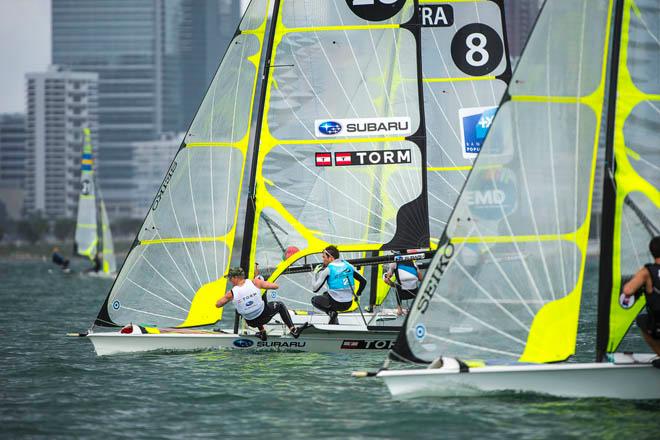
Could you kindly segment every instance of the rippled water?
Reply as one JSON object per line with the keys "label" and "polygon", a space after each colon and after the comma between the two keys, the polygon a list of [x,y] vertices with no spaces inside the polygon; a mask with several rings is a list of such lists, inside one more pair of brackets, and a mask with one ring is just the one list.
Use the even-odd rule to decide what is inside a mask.
{"label": "rippled water", "polygon": [[[603,399],[562,399],[531,395],[495,395],[477,398],[428,399],[411,401],[393,401],[382,383],[376,380],[350,378],[352,369],[376,369],[382,362],[382,354],[342,355],[228,352],[211,352],[176,354],[135,354],[98,358],[89,342],[81,338],[65,338],[65,332],[86,330],[105,297],[110,281],[49,272],[47,263],[0,261],[0,336],[2,340],[0,363],[0,432],[3,438],[86,438],[93,437],[134,438],[233,437],[300,438],[496,438],[592,437],[603,438],[657,438],[660,402],[632,402]],[[582,314],[577,359],[593,359],[593,312]],[[585,303],[594,303],[593,295],[586,294]],[[593,273],[586,283],[594,285]]]}

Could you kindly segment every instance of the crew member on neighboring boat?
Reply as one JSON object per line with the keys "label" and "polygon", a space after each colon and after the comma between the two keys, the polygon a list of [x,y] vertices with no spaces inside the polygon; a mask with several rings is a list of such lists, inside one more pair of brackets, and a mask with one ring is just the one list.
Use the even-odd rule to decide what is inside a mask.
{"label": "crew member on neighboring boat", "polygon": [[328,290],[321,295],[314,296],[311,301],[312,305],[317,308],[328,314],[330,318],[329,324],[338,324],[338,312],[348,310],[352,305],[354,290],[354,280],[357,280],[360,284],[356,293],[359,297],[366,286],[366,279],[349,263],[340,259],[340,253],[337,247],[331,245],[325,248],[322,253],[322,257],[323,263],[318,265],[312,273],[313,277],[312,289],[315,293],[319,291],[323,285],[327,282]]}
{"label": "crew member on neighboring boat", "polygon": [[60,248],[58,247],[54,247],[52,251],[52,254],[51,259],[53,263],[59,266],[63,272],[67,272],[70,271],[69,267],[70,261],[64,257],[60,252]]}
{"label": "crew member on neighboring boat", "polygon": [[227,292],[224,296],[217,301],[216,307],[220,308],[232,300],[236,310],[246,321],[249,326],[259,329],[257,336],[263,341],[267,340],[266,331],[264,327],[278,312],[282,320],[289,329],[292,336],[297,339],[300,334],[300,329],[294,326],[286,306],[284,303],[278,301],[266,302],[262,299],[261,289],[278,289],[279,285],[256,278],[252,280],[246,279],[244,270],[240,267],[232,267],[226,276],[233,285],[232,289]]}
{"label": "crew member on neighboring boat", "polygon": [[[402,301],[407,300],[414,299],[417,294],[419,286],[419,282],[422,280],[422,276],[414,261],[400,261],[391,263],[388,267],[387,272],[383,274],[383,279],[386,284],[396,289],[397,313],[399,316],[403,314]],[[394,250],[393,255],[398,255],[401,253]],[[392,280],[393,275],[396,279],[396,282]]]}
{"label": "crew member on neighboring boat", "polygon": [[[650,241],[649,248],[655,262],[647,264],[638,271],[623,287],[624,305],[643,287],[646,299],[646,309],[647,313],[639,315],[636,320],[637,325],[640,327],[643,337],[655,353],[660,357],[660,236],[656,236]],[[653,365],[660,369],[660,358],[656,358],[653,362]]]}

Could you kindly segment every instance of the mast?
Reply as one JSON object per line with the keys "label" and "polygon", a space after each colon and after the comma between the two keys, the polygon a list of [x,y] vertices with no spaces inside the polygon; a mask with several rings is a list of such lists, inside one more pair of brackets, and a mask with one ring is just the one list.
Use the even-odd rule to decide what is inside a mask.
{"label": "mast", "polygon": [[[255,129],[255,137],[250,168],[250,177],[246,202],[246,213],[241,251],[240,265],[248,276],[250,272],[250,253],[253,236],[254,225],[256,210],[256,174],[261,136],[262,125],[264,114],[266,95],[270,73],[272,53],[274,42],[275,29],[277,24],[280,7],[280,0],[274,0],[268,39],[264,62],[264,69],[262,75],[262,82],[257,111],[257,119]],[[240,319],[238,312],[235,312],[234,333],[238,333],[238,327]]]}
{"label": "mast", "polygon": [[612,288],[614,221],[614,213],[616,205],[616,189],[614,179],[616,165],[614,155],[614,143],[617,91],[623,9],[623,0],[615,0],[615,6],[610,60],[609,61],[610,69],[607,118],[606,123],[606,144],[603,183],[603,200],[601,216],[600,247],[598,304],[596,348],[596,362],[602,362],[606,355],[610,328],[609,322]]}

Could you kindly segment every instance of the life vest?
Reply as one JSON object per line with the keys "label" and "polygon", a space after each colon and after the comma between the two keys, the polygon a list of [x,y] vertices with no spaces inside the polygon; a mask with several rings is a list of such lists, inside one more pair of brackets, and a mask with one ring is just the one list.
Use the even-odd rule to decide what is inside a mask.
{"label": "life vest", "polygon": [[328,287],[328,292],[335,301],[340,302],[349,302],[353,300],[354,278],[354,269],[352,265],[342,260],[335,260],[327,266],[329,273],[327,281]]}
{"label": "life vest", "polygon": [[396,276],[398,281],[401,285],[402,289],[410,291],[417,289],[418,285],[418,269],[412,261],[405,261],[401,262],[396,262]]}
{"label": "life vest", "polygon": [[233,302],[236,308],[236,311],[247,320],[253,320],[260,316],[266,306],[262,298],[260,289],[255,286],[251,280],[246,279],[243,285],[239,286],[235,286],[231,289],[233,296]]}

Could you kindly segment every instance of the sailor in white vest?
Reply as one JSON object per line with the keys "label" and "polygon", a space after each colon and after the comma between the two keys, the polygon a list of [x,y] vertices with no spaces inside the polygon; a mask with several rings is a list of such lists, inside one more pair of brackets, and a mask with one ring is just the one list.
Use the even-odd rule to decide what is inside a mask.
{"label": "sailor in white vest", "polygon": [[358,297],[366,286],[366,279],[349,263],[340,259],[340,254],[338,248],[331,245],[324,249],[322,256],[323,265],[319,264],[312,273],[313,277],[312,287],[314,292],[318,292],[323,285],[327,282],[328,290],[321,295],[314,296],[311,301],[313,306],[328,314],[330,318],[329,324],[338,324],[338,312],[348,310],[352,304],[354,292],[354,280],[358,281],[360,285],[356,293]]}
{"label": "sailor in white vest", "polygon": [[262,340],[265,341],[267,337],[264,325],[268,323],[275,315],[279,313],[281,319],[289,329],[292,336],[297,339],[300,334],[300,329],[294,326],[287,308],[285,304],[279,301],[265,302],[260,289],[278,289],[279,285],[257,278],[253,280],[246,279],[244,270],[240,267],[231,268],[226,276],[233,285],[232,289],[227,292],[224,296],[217,301],[216,307],[220,308],[232,300],[236,310],[246,321],[248,325],[259,329],[256,335]]}
{"label": "sailor in white vest", "polygon": [[[383,274],[383,279],[385,283],[396,288],[397,311],[397,315],[401,315],[405,312],[402,307],[402,301],[407,300],[414,299],[417,294],[419,286],[422,276],[414,261],[402,261],[398,262],[392,263],[388,266],[387,272]],[[393,251],[393,255],[400,255],[399,251]],[[396,282],[391,278],[396,277]]]}

